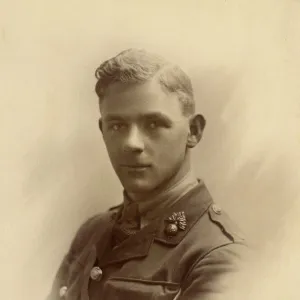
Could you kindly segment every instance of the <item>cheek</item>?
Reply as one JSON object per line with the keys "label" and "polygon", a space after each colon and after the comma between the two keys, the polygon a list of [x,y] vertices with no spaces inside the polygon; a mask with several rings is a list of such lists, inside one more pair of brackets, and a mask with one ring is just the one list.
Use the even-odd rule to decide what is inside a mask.
{"label": "cheek", "polygon": [[187,134],[185,128],[166,134],[165,139],[165,144],[171,147],[180,148],[185,147],[187,142]]}
{"label": "cheek", "polygon": [[154,153],[158,154],[161,158],[165,158],[169,160],[176,157],[181,156],[185,153],[186,146],[187,142],[187,138],[183,131],[178,133],[168,133],[162,137],[158,140],[152,143],[152,147],[151,147]]}
{"label": "cheek", "polygon": [[111,158],[113,158],[118,155],[118,154],[120,151],[120,146],[118,140],[106,137],[106,136],[103,137],[104,143],[105,145],[108,153]]}

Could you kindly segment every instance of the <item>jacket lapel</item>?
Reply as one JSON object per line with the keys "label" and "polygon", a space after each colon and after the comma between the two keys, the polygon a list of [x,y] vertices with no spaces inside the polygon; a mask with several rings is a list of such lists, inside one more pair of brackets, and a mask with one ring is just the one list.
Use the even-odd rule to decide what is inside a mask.
{"label": "jacket lapel", "polygon": [[[103,251],[103,238],[101,238],[97,244],[97,250],[98,264],[101,268],[111,264],[124,262],[132,259],[146,257],[148,254],[153,242],[157,242],[172,246],[179,244],[196,222],[201,218],[212,202],[212,199],[206,187],[202,181],[199,181],[199,185],[186,194],[182,199],[178,201],[171,207],[164,212],[162,214],[159,218],[155,220],[138,232],[130,236],[118,246],[114,248],[105,248],[110,251]],[[166,227],[168,223],[167,219],[173,214],[179,212],[184,212],[186,219],[186,228],[183,230],[178,230],[177,234],[171,236],[166,233]]]}
{"label": "jacket lapel", "polygon": [[156,233],[159,227],[159,222],[154,222],[135,234],[130,236],[123,242],[119,245],[113,248],[108,251],[104,255],[100,257],[98,255],[99,263],[100,267],[104,267],[110,264],[112,264],[127,261],[136,258],[141,258],[147,256],[150,248],[152,244]]}

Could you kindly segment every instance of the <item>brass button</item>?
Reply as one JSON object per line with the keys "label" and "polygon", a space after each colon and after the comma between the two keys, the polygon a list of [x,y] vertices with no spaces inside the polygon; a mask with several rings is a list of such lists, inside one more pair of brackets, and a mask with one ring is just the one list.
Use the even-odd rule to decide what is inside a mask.
{"label": "brass button", "polygon": [[175,236],[177,234],[178,230],[178,226],[176,224],[172,223],[170,224],[168,224],[165,229],[166,234],[170,236]]}
{"label": "brass button", "polygon": [[222,210],[221,209],[217,204],[214,204],[212,205],[212,209],[216,214],[220,215]]}
{"label": "brass button", "polygon": [[64,286],[60,288],[59,292],[59,296],[62,298],[66,295],[67,291],[67,287],[65,286]]}
{"label": "brass button", "polygon": [[93,267],[90,273],[90,277],[92,280],[99,281],[101,280],[103,272],[102,272],[101,268],[96,266],[97,267]]}

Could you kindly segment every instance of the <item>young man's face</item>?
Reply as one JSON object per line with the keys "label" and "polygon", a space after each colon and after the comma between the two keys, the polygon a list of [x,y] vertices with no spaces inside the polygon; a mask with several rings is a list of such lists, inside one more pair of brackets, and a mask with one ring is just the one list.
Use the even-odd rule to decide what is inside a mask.
{"label": "young man's face", "polygon": [[130,85],[119,83],[112,84],[107,90],[101,106],[102,124],[101,122],[103,136],[112,165],[124,188],[127,192],[136,193],[141,193],[150,191],[159,186],[173,176],[175,172],[179,169],[184,159],[187,145],[187,140],[189,132],[189,119],[183,115],[181,105],[176,96],[165,93],[157,81],[153,80],[142,84],[136,84]]}

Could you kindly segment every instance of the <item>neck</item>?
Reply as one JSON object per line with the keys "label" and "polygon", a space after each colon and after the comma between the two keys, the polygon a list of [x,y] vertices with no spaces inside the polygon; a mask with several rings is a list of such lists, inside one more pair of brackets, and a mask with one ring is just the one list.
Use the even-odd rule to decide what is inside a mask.
{"label": "neck", "polygon": [[185,158],[183,162],[180,166],[178,170],[169,178],[163,182],[157,187],[153,190],[145,194],[146,193],[127,193],[130,198],[135,201],[139,201],[141,199],[145,199],[152,198],[161,193],[170,189],[179,183],[185,178],[188,176],[194,176],[193,171],[192,173],[191,162],[190,153],[191,152],[187,151]]}

